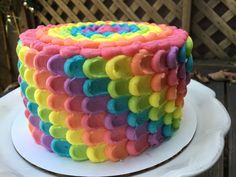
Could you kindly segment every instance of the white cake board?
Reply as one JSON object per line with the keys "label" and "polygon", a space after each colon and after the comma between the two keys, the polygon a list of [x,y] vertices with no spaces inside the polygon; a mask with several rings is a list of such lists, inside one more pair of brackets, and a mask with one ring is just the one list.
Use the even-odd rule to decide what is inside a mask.
{"label": "white cake board", "polygon": [[11,137],[16,150],[22,157],[30,163],[38,167],[47,171],[59,174],[74,176],[111,176],[127,174],[136,172],[150,168],[165,162],[179,153],[187,146],[193,137],[197,126],[197,118],[196,113],[190,101],[187,99],[185,102],[183,119],[180,127],[169,140],[166,141],[157,148],[150,148],[140,155],[133,157],[131,156],[122,161],[116,162],[112,162],[108,161],[104,163],[97,163],[95,164],[88,161],[80,162],[74,161],[69,158],[59,156],[54,153],[50,153],[43,147],[35,143],[29,132],[27,125],[27,121],[24,117],[24,114],[20,115],[16,115],[15,114],[16,118],[12,126]]}

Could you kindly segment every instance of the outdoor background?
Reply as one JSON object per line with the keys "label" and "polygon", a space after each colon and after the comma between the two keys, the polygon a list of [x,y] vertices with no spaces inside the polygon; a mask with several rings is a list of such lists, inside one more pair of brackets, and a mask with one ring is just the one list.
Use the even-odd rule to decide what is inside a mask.
{"label": "outdoor background", "polygon": [[[33,28],[39,25],[56,24],[83,21],[111,20],[115,21],[119,20],[126,21],[142,21],[156,23],[163,23],[183,28],[189,32],[194,42],[193,54],[195,65],[193,76],[202,82],[208,83],[210,79],[224,81],[222,82],[211,83],[207,85],[219,93],[218,99],[225,104],[229,110],[228,105],[234,104],[233,97],[236,99],[236,87],[231,85],[236,81],[236,1],[234,0],[37,0],[1,0],[0,5],[0,93],[5,93],[13,88],[17,87],[17,58],[15,50],[19,34],[29,28]],[[233,140],[230,136],[226,138],[226,147],[220,159],[215,166],[200,176],[220,177],[225,176],[236,177],[236,151],[235,146],[231,146]],[[234,137],[236,133],[233,129],[230,133]],[[213,73],[220,70],[221,72]]]}

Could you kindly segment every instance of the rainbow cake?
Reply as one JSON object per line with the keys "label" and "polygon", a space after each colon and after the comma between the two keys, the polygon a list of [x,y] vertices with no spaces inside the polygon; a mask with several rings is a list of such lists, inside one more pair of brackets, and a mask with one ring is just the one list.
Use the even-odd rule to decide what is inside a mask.
{"label": "rainbow cake", "polygon": [[174,26],[158,25],[153,23],[117,22],[99,22],[94,22],[40,26],[35,29],[30,29],[21,34],[17,47],[19,78],[21,93],[25,107],[25,114],[30,132],[36,143],[41,145],[51,152],[78,161],[90,160],[91,162],[118,161],[130,156],[137,156],[150,147],[157,147],[166,140],[168,140],[180,126],[182,115],[182,110],[187,89],[186,85],[190,82],[190,73],[192,69],[193,61],[191,53],[193,45],[192,41],[187,32]]}

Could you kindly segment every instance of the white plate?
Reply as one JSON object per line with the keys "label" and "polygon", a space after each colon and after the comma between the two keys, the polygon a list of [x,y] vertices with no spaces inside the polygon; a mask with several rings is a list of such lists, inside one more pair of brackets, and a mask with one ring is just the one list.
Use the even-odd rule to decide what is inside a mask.
{"label": "white plate", "polygon": [[[111,176],[127,174],[132,173],[146,169],[152,167],[165,161],[169,159],[181,151],[185,147],[187,146],[193,137],[196,129],[197,123],[196,113],[192,105],[190,100],[187,99],[184,109],[184,113],[179,130],[174,133],[173,137],[167,141],[163,143],[157,148],[150,148],[140,155],[135,157],[129,157],[122,161],[118,162],[112,162],[108,161],[104,163],[99,163],[95,164],[88,161],[80,162],[73,161],[69,158],[64,158],[59,156],[54,153],[51,153],[41,146],[36,144],[30,134],[27,125],[27,121],[24,117],[23,111],[24,109],[23,102],[20,108],[14,109],[17,116],[13,124],[12,129],[12,137],[13,143],[17,151],[21,156],[32,164],[45,170],[59,174],[69,175],[74,176]],[[63,168],[61,168],[61,164],[63,164]]]}
{"label": "white plate", "polygon": [[[215,163],[219,157],[223,149],[224,141],[224,136],[227,132],[230,126],[230,119],[227,112],[220,102],[215,99],[215,92],[195,81],[191,81],[191,83],[188,87],[189,91],[187,97],[194,106],[197,113],[198,123],[197,129],[194,138],[185,150],[181,152],[178,156],[167,163],[155,169],[140,174],[135,176],[158,176],[162,177],[172,176],[176,177],[185,176],[189,176],[197,174],[207,169]],[[30,165],[17,154],[12,144],[10,135],[11,131],[11,125],[16,115],[14,111],[11,111],[17,106],[22,104],[19,95],[19,90],[15,90],[4,97],[0,99],[0,111],[1,115],[0,120],[0,172],[0,176],[22,176],[26,177],[43,176],[47,177],[53,175],[34,167],[35,166]]]}

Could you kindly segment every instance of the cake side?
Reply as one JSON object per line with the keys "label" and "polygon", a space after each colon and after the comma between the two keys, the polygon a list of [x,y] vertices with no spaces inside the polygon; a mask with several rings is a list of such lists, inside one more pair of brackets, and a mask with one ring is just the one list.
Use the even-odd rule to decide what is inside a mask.
{"label": "cake side", "polygon": [[56,153],[79,161],[88,159],[93,162],[102,162],[106,160],[116,161],[124,159],[129,155],[138,155],[151,146],[157,147],[166,139],[170,138],[175,130],[179,128],[182,116],[182,109],[187,91],[186,85],[190,82],[190,74],[193,62],[191,53],[193,45],[191,39],[185,31],[172,26],[130,22],[99,22],[91,23],[84,23],[41,26],[35,29],[31,29],[21,34],[17,47],[19,75],[19,81],[24,102],[26,107],[25,114],[29,122],[29,128],[33,137],[37,143],[42,145],[47,149]]}

